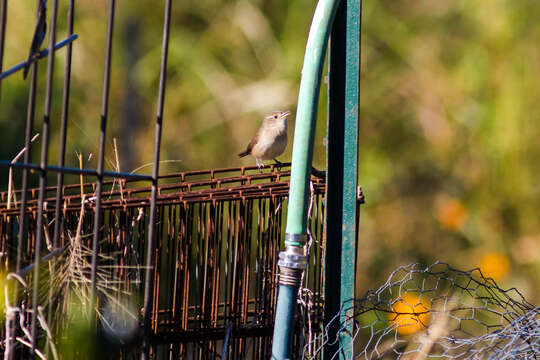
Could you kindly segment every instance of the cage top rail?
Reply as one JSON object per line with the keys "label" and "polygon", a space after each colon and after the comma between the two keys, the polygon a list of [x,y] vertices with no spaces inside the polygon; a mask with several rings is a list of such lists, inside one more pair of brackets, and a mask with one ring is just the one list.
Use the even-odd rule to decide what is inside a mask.
{"label": "cage top rail", "polygon": [[[208,176],[208,182],[225,183],[231,181],[237,181],[235,175],[229,178],[224,175],[240,172],[241,175],[249,174],[258,170],[258,166],[249,166],[247,167],[235,167],[215,169],[188,171],[171,173],[167,174],[159,175],[158,180],[171,179],[180,179],[181,182],[185,182],[189,189],[193,182],[192,177],[195,181],[199,183],[201,176]],[[104,186],[111,185],[118,182],[120,178],[124,186],[130,183],[150,180],[151,176],[147,175],[117,172],[109,172],[107,171],[103,174],[114,178],[114,180],[103,181]],[[61,186],[62,194],[66,194],[68,190],[76,189],[78,192],[81,187],[81,183],[74,183]],[[256,179],[269,179],[274,176],[270,173],[260,173],[258,172],[248,177],[247,180]],[[275,169],[290,169],[290,163],[284,163],[279,167],[272,165],[266,165],[263,169],[269,169],[273,173]],[[71,172],[75,168],[62,168],[58,167],[58,171],[62,173],[79,174],[85,175],[87,173]],[[96,182],[84,182],[82,185],[84,189],[89,188],[94,192],[96,188]],[[0,191],[0,201],[6,201],[9,191]],[[290,176],[290,171],[278,171],[278,177]],[[46,191],[57,191],[58,185],[51,185],[46,188]],[[318,177],[322,178],[324,172],[314,169],[314,175]],[[36,196],[37,189],[29,189],[31,197]],[[16,195],[22,193],[22,190],[16,189],[11,191]],[[89,170],[88,175],[95,176],[96,172],[93,170]],[[146,191],[144,187],[135,191]],[[2,166],[3,161],[0,161],[0,166]],[[22,167],[28,167],[24,163]]]}
{"label": "cage top rail", "polygon": [[[37,164],[23,163],[15,163],[8,161],[0,160],[0,166],[14,168],[21,168],[33,170],[38,170],[56,172],[78,175],[96,176],[100,176],[97,170],[73,168],[67,167],[50,165],[43,167]],[[109,177],[122,178],[133,179],[138,181],[145,180],[152,180],[151,176],[138,174],[108,171],[104,171],[101,176]]]}
{"label": "cage top rail", "polygon": [[[256,167],[240,167],[177,173],[165,175],[163,179],[178,179],[182,181],[163,184],[157,187],[157,204],[166,204],[232,200],[244,200],[258,198],[277,197],[288,196],[289,186],[290,169],[259,173]],[[108,182],[109,188],[103,192],[102,208],[109,208],[149,206],[150,200],[151,186],[126,188],[120,183]],[[80,184],[63,185],[63,203],[61,207],[64,211],[78,210],[84,195],[84,202],[91,208],[95,206],[95,195],[96,183],[87,183],[82,185],[86,192],[80,194]],[[20,201],[13,201],[8,209],[7,202],[8,192],[1,192],[0,197],[3,201],[0,205],[0,214],[7,215],[16,215],[19,211]],[[27,212],[34,212],[39,204],[36,196],[39,192],[38,189],[29,189],[29,198],[27,202]],[[47,204],[44,209],[45,213],[52,212],[56,209],[56,199],[53,193],[57,187],[49,187],[50,195],[44,199]],[[326,192],[326,185],[324,179],[313,175],[312,180],[314,192],[319,194]],[[273,169],[273,165],[266,167]]]}

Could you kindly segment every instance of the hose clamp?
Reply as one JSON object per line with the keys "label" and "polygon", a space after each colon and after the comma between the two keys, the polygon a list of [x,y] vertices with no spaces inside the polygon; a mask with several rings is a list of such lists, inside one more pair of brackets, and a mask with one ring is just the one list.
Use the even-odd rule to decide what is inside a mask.
{"label": "hose clamp", "polygon": [[308,234],[295,234],[287,233],[286,232],[284,241],[286,246],[292,245],[293,246],[303,247],[306,243],[308,238]]}

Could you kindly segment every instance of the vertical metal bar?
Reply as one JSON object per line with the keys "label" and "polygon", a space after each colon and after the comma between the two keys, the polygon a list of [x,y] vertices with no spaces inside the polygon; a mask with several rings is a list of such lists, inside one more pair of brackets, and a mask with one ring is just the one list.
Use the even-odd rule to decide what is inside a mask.
{"label": "vertical metal bar", "polygon": [[[3,67],[3,60],[5,44],[5,33],[7,18],[7,0],[1,0],[0,11],[0,73],[2,73]],[[0,79],[0,101],[1,99],[1,88],[2,82]]]}
{"label": "vertical metal bar", "polygon": [[[72,53],[72,43],[68,43],[66,51],[66,61],[64,71],[64,79],[62,107],[61,122],[60,146],[58,164],[59,167],[63,167],[65,160],[66,137],[67,129],[68,109],[70,90],[71,63]],[[62,221],[60,220],[60,216],[62,207],[63,181],[64,175],[62,171],[57,172],[57,189],[55,205],[54,230],[53,241],[53,249],[57,249],[60,235]],[[68,36],[73,34],[74,0],[69,0],[68,11]],[[53,289],[51,285],[49,292],[49,297],[47,317],[48,323],[51,323],[52,318],[52,301]],[[49,353],[49,348],[47,348],[47,356]]]}
{"label": "vertical metal bar", "polygon": [[[192,205],[188,203],[184,203],[183,206],[185,210],[184,211],[185,216],[182,217],[184,224],[183,234],[184,244],[183,243],[184,249],[184,268],[183,281],[184,287],[182,301],[182,322],[181,329],[188,329],[189,317],[190,289],[189,285],[193,276],[191,271],[192,261],[192,256],[191,251],[193,244],[193,222],[194,216],[193,214],[194,210]],[[189,347],[182,345],[182,352],[187,353]]]}
{"label": "vertical metal bar", "polygon": [[264,241],[262,238],[264,232],[266,221],[269,217],[265,211],[266,200],[260,199],[256,202],[258,206],[256,231],[255,248],[255,266],[254,270],[255,274],[255,285],[254,289],[255,297],[258,301],[255,302],[254,308],[256,316],[262,312],[261,309],[266,299],[262,293],[263,281],[262,260],[262,254],[264,250]]}
{"label": "vertical metal bar", "polygon": [[[326,237],[325,290],[326,297],[325,310],[325,321],[326,325],[340,311],[342,304],[354,298],[355,283],[354,285],[357,233],[356,199],[358,163],[359,76],[360,72],[360,15],[361,0],[347,0],[340,3],[332,31],[331,38],[329,67],[330,77],[328,99],[329,98],[327,163],[328,169],[327,218]],[[325,348],[325,358],[330,358],[339,352],[339,359],[351,359],[353,354],[352,339],[352,321],[344,322],[350,314],[341,313],[339,322],[329,329],[331,340],[338,336],[339,342],[330,342]]]}
{"label": "vertical metal bar", "polygon": [[[28,105],[27,112],[27,118],[25,132],[25,144],[24,163],[27,164],[31,161],[31,142],[33,127],[35,112],[35,100],[37,76],[37,71],[38,61],[32,63],[31,70]],[[28,184],[28,169],[23,167],[22,174],[22,188],[20,214],[19,221],[18,241],[17,248],[16,269],[17,273],[22,267],[22,252],[27,239],[26,238],[26,227],[27,213],[26,215]],[[39,10],[39,4],[40,0],[37,0],[37,7]]]}
{"label": "vertical metal bar", "polygon": [[[220,326],[219,318],[220,316],[219,308],[221,285],[222,285],[221,278],[222,269],[221,265],[222,257],[222,252],[224,239],[223,234],[223,202],[218,202],[217,204],[215,216],[216,231],[215,232],[214,239],[217,250],[215,261],[215,304],[214,317],[215,319],[214,326]],[[223,324],[225,323],[223,320]]]}
{"label": "vertical metal bar", "polygon": [[[27,207],[28,185],[28,169],[24,167],[22,171],[21,198],[18,233],[17,237],[16,272],[19,272],[22,267],[22,255],[23,251],[26,247],[27,240],[27,216],[26,211]],[[25,131],[25,144],[24,163],[27,164],[31,161],[31,142],[33,127],[35,112],[35,102],[37,71],[37,61],[31,65],[31,70],[28,105],[27,110],[27,117]],[[15,282],[13,294],[14,302],[17,303],[18,289],[18,282]],[[13,356],[13,351],[9,352],[8,360],[11,360]],[[13,216],[11,220],[16,220]],[[39,0],[37,0],[39,9]]]}
{"label": "vertical metal bar", "polygon": [[43,230],[43,211],[46,189],[46,181],[47,171],[44,169],[47,167],[49,146],[49,134],[51,103],[55,54],[54,46],[56,41],[56,24],[58,0],[53,0],[51,20],[51,25],[49,37],[49,52],[47,74],[46,92],[45,99],[41,156],[40,167],[39,196],[35,245],[34,257],[35,255],[34,266],[33,291],[32,299],[33,309],[31,326],[32,344],[31,349],[33,355],[35,352],[37,341],[37,314],[39,287],[41,239]]}
{"label": "vertical metal bar", "polygon": [[153,301],[153,306],[150,312],[153,315],[151,321],[151,330],[157,330],[158,325],[159,321],[159,314],[157,310],[159,306],[159,301],[161,289],[160,284],[160,279],[161,275],[159,271],[163,262],[162,259],[162,255],[164,251],[162,242],[163,216],[163,206],[156,205],[155,214],[156,219],[155,224],[155,235],[156,243],[153,268],[153,293],[152,297]]}
{"label": "vertical metal bar", "polygon": [[[68,115],[70,88],[71,67],[72,53],[72,42],[67,46],[66,53],[66,61],[64,71],[64,79],[63,96],[61,125],[60,146],[58,164],[59,167],[63,167],[65,162],[66,140]],[[57,189],[55,214],[54,229],[53,246],[56,250],[58,246],[58,241],[61,228],[60,223],[61,223],[60,219],[62,196],[62,191],[64,175],[60,170],[57,175]],[[74,0],[69,0],[68,17],[68,36],[73,34],[74,2]]]}
{"label": "vertical metal bar", "polygon": [[234,236],[234,231],[233,210],[235,202],[233,201],[227,201],[226,226],[225,244],[224,267],[224,308],[223,313],[224,323],[230,322],[232,317],[232,310],[231,277],[231,269],[233,265],[232,260],[232,244]]}
{"label": "vertical metal bar", "polygon": [[173,326],[174,298],[174,269],[173,264],[176,264],[174,260],[175,250],[175,218],[174,220],[175,212],[175,206],[171,204],[169,205],[164,205],[163,207],[166,212],[167,220],[166,227],[167,225],[166,241],[165,243],[167,247],[166,262],[168,267],[165,285],[167,293],[167,298],[170,299],[169,304],[169,310],[167,314],[167,331],[171,331]]}
{"label": "vertical metal bar", "polygon": [[153,281],[152,266],[155,238],[155,218],[158,180],[162,127],[162,122],[164,103],[166,78],[170,25],[171,4],[171,0],[166,0],[164,13],[163,36],[158,97],[158,102],[155,133],[155,141],[154,154],[151,197],[147,247],[146,252],[146,269],[144,299],[144,327],[145,335],[143,341],[143,350],[141,353],[141,359],[148,359],[150,347],[150,324],[152,304],[153,300],[152,295]]}
{"label": "vertical metal bar", "polygon": [[[107,47],[106,52],[102,96],[102,103],[100,127],[98,163],[97,172],[96,201],[93,231],[92,250],[91,273],[91,289],[90,304],[91,314],[95,310],[96,296],[96,281],[97,259],[98,250],[101,234],[100,230],[102,217],[101,207],[103,180],[104,158],[106,133],[107,117],[109,100],[110,84],[110,75],[112,52],[112,42],[114,25],[115,9],[115,0],[109,0],[109,6],[107,32]],[[95,319],[92,315],[92,321]]]}
{"label": "vertical metal bar", "polygon": [[[321,243],[317,244],[318,254],[318,264],[319,268],[318,279],[318,284],[317,288],[319,293],[318,295],[319,299],[319,304],[322,304],[324,297],[324,249],[326,245],[326,237],[324,236],[325,224],[325,217],[324,217],[326,209],[325,206],[325,200],[320,200],[327,195],[319,195],[318,200],[318,204],[320,204],[318,211],[319,223],[318,240],[319,238]],[[322,306],[318,307],[317,315],[318,323],[323,321],[324,310]]]}

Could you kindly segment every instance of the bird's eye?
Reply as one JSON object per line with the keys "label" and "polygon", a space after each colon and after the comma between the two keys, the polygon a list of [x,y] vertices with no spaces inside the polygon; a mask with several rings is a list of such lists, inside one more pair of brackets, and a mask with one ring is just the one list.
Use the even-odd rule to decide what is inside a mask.
{"label": "bird's eye", "polygon": [[276,115],[274,115],[274,119],[277,119],[279,117]]}

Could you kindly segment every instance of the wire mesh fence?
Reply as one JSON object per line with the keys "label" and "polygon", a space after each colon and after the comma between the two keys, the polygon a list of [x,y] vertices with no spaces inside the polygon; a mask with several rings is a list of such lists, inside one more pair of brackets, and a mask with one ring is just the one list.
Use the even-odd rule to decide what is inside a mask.
{"label": "wire mesh fence", "polygon": [[[502,290],[491,278],[485,278],[479,269],[467,271],[457,270],[444,263],[436,263],[429,266],[414,264],[400,267],[394,271],[383,285],[376,290],[369,291],[361,299],[343,304],[341,310],[315,339],[319,346],[314,343],[304,346],[303,359],[321,358],[322,350],[326,349],[328,358],[338,359],[343,350],[341,336],[350,336],[354,338],[354,359],[537,359],[540,355],[540,309],[527,302],[517,289]],[[344,333],[345,325],[353,323],[354,333]]]}

